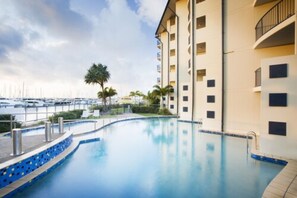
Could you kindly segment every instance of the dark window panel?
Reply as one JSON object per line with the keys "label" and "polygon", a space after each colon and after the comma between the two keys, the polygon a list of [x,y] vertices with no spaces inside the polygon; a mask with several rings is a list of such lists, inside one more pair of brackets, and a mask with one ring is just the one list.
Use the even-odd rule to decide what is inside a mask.
{"label": "dark window panel", "polygon": [[270,93],[269,96],[269,106],[279,106],[286,107],[287,105],[287,93]]}
{"label": "dark window panel", "polygon": [[207,98],[207,102],[210,103],[215,103],[215,96],[213,95],[208,95]]}
{"label": "dark window panel", "polygon": [[288,76],[288,65],[286,64],[279,64],[277,65],[270,65],[269,72],[270,79],[271,78],[284,78]]}
{"label": "dark window panel", "polygon": [[215,118],[215,112],[213,111],[207,111],[207,118]]}
{"label": "dark window panel", "polygon": [[277,122],[269,121],[269,134],[276,135],[286,136],[286,129],[287,127],[285,122]]}
{"label": "dark window panel", "polygon": [[207,80],[207,87],[215,87],[215,80]]}

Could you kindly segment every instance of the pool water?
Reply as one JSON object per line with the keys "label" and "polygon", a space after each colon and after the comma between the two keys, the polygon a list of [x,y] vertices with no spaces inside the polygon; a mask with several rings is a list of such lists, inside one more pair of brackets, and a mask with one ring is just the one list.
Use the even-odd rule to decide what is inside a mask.
{"label": "pool water", "polygon": [[239,197],[243,198],[260,197],[271,180],[279,173],[283,166],[255,160],[247,154],[246,139],[203,133],[198,132],[198,125],[180,122],[175,119],[154,119],[129,121],[115,124],[108,127],[99,132],[103,137],[102,141],[80,145],[79,149],[60,166],[46,176],[15,196],[20,197],[183,197],[217,197],[222,198]]}

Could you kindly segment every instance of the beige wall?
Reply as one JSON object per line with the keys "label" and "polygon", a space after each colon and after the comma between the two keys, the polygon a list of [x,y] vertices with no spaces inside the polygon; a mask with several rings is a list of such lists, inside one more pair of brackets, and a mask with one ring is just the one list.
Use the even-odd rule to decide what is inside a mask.
{"label": "beige wall", "polygon": [[[195,53],[195,89],[194,120],[195,121],[203,120],[202,128],[205,129],[218,131],[221,130],[221,106],[222,72],[222,44],[221,1],[205,1],[195,5],[195,24],[196,22],[196,18],[203,16],[207,17],[206,18],[206,27],[199,29],[195,29],[195,43],[206,42],[206,54],[196,55]],[[203,77],[203,81],[197,81],[196,72],[202,69],[206,69],[206,76]],[[215,95],[215,103],[207,103],[207,95]],[[210,80],[215,79],[215,87],[207,88],[207,80]],[[215,119],[207,118],[207,111],[215,111]]]}
{"label": "beige wall", "polygon": [[[281,156],[290,158],[297,159],[297,124],[296,120],[297,116],[297,77],[297,55],[293,55],[291,56],[279,57],[267,59],[262,59],[262,74],[261,99],[262,103],[261,108],[261,120],[260,147],[260,151],[267,154],[271,154],[277,156]],[[269,66],[276,64],[283,64],[288,63],[288,78],[269,79]],[[287,122],[287,135],[285,136],[274,135],[268,134],[268,121]],[[287,93],[287,107],[269,107],[269,93]]]}
{"label": "beige wall", "polygon": [[[262,13],[265,13],[274,3],[267,4],[254,8],[253,5],[253,0],[244,1],[245,3],[234,0],[230,0],[227,5],[226,22],[226,53],[225,57],[226,61],[225,68],[225,88],[225,131],[245,133],[249,131],[259,132],[260,128],[260,101],[261,93],[252,92],[255,85],[255,70],[260,67],[262,58],[274,57],[279,56],[294,54],[294,45],[267,48],[254,50],[253,46],[255,42],[255,26]],[[237,3],[240,4],[236,6]]]}

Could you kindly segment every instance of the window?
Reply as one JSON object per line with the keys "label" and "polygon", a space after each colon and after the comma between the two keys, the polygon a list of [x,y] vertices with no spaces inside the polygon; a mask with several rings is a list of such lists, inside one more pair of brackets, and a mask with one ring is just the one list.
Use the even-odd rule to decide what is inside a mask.
{"label": "window", "polygon": [[269,96],[269,106],[273,106],[286,107],[287,105],[287,93],[270,93]]}
{"label": "window", "polygon": [[174,109],[174,105],[170,105],[170,109]]}
{"label": "window", "polygon": [[174,101],[174,97],[172,95],[170,98],[170,101]]}
{"label": "window", "polygon": [[170,56],[175,56],[175,49],[171,49],[170,52]]}
{"label": "window", "polygon": [[269,134],[276,135],[286,136],[286,123],[284,122],[275,122],[269,121]]}
{"label": "window", "polygon": [[183,112],[188,112],[188,107],[183,107]]}
{"label": "window", "polygon": [[203,43],[198,43],[196,46],[196,51],[197,55],[205,54],[206,52],[206,42],[201,42]]}
{"label": "window", "polygon": [[188,96],[183,96],[183,101],[188,101]]}
{"label": "window", "polygon": [[215,118],[215,112],[213,111],[207,111],[207,118],[213,118],[211,119]]}
{"label": "window", "polygon": [[207,17],[203,16],[196,19],[196,29],[204,28],[206,25],[206,18]]}
{"label": "window", "polygon": [[171,17],[173,18],[170,18],[170,24],[171,26],[175,25],[175,17]]}
{"label": "window", "polygon": [[202,2],[206,0],[196,0],[196,4],[201,3]]}
{"label": "window", "polygon": [[175,65],[170,65],[170,72],[175,72]]}
{"label": "window", "polygon": [[279,64],[277,65],[270,65],[269,72],[270,78],[283,78],[288,76],[287,71],[288,70],[287,67],[288,67],[287,64]]}
{"label": "window", "polygon": [[215,87],[215,80],[208,80],[207,83],[207,87]]}
{"label": "window", "polygon": [[170,41],[174,41],[175,39],[175,33],[171,34],[170,35]]}
{"label": "window", "polygon": [[207,103],[215,103],[215,96],[213,95],[208,95],[207,98]]}
{"label": "window", "polygon": [[188,89],[188,85],[184,85],[183,87],[183,91],[187,91]]}
{"label": "window", "polygon": [[201,69],[203,70],[197,70],[196,73],[196,81],[203,81],[203,77],[206,76],[206,69]]}
{"label": "window", "polygon": [[175,86],[175,81],[170,81],[170,85],[173,86]]}

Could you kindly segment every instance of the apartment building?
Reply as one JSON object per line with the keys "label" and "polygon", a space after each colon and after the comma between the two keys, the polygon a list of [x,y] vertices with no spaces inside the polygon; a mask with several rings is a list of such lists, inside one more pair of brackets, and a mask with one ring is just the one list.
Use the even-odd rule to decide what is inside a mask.
{"label": "apartment building", "polygon": [[163,87],[169,84],[174,87],[174,92],[167,97],[166,107],[173,113],[179,115],[180,120],[202,122],[202,129],[207,130],[246,134],[250,131],[256,132],[260,138],[260,152],[297,159],[297,120],[297,48],[296,41],[297,37],[296,16],[297,6],[295,0],[169,0],[163,14],[156,32],[157,44],[160,51],[157,56],[161,64],[157,66],[160,77],[157,82]]}

